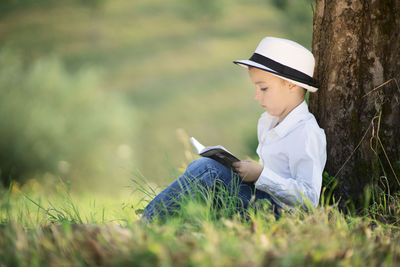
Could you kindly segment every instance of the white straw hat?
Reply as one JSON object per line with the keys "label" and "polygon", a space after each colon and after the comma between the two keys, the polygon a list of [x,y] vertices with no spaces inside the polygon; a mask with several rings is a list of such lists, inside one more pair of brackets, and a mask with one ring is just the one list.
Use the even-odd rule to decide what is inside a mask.
{"label": "white straw hat", "polygon": [[253,55],[252,55],[249,60],[237,60],[232,62],[247,68],[250,66],[269,72],[279,77],[302,87],[311,92],[315,92],[318,90],[318,86],[313,78],[313,76],[315,61],[314,57],[310,51],[296,42],[284,39],[273,37],[266,37],[261,40]]}

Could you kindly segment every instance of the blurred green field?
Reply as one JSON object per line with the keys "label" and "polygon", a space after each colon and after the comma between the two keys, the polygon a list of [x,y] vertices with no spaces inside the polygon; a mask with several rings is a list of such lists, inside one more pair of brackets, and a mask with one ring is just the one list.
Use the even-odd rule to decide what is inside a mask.
{"label": "blurred green field", "polygon": [[204,1],[193,0],[189,1],[170,0],[128,1],[101,1],[94,7],[73,2],[20,8],[0,17],[0,72],[1,108],[0,135],[2,170],[2,179],[22,180],[61,177],[72,182],[76,189],[100,189],[107,191],[129,184],[129,179],[139,172],[150,181],[165,185],[175,178],[176,172],[190,160],[184,152],[188,136],[194,136],[206,145],[222,144],[241,157],[254,156],[256,143],[256,123],[262,111],[253,99],[253,88],[247,76],[247,71],[232,64],[232,60],[248,58],[262,37],[269,35],[293,39],[310,48],[312,32],[312,12],[310,1]]}

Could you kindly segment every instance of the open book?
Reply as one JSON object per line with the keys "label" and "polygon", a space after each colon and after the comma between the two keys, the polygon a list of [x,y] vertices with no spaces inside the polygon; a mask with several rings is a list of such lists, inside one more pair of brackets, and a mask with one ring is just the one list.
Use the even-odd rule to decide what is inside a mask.
{"label": "open book", "polygon": [[232,168],[232,165],[234,162],[241,161],[236,157],[224,147],[219,145],[218,146],[214,146],[206,147],[201,144],[193,137],[192,138],[191,136],[190,141],[194,147],[198,154],[204,157],[208,157],[213,159],[228,167],[228,168]]}

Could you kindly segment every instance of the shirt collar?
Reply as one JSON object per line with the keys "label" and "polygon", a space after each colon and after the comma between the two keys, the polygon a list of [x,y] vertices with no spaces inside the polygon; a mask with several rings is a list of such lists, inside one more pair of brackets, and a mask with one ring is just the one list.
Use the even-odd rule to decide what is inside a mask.
{"label": "shirt collar", "polygon": [[279,137],[282,137],[289,133],[297,123],[309,117],[311,113],[309,112],[308,107],[305,101],[305,99],[302,103],[297,106],[292,110],[289,113],[277,126],[270,130],[274,130]]}

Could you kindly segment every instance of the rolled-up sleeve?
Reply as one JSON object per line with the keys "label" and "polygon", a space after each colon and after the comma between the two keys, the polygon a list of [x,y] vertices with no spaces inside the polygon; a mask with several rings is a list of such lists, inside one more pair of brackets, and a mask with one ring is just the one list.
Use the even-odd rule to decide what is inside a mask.
{"label": "rolled-up sleeve", "polygon": [[326,159],[326,141],[324,132],[320,129],[310,130],[308,128],[303,140],[298,140],[289,146],[292,153],[289,153],[289,166],[291,177],[282,177],[267,166],[264,166],[263,170],[255,185],[257,189],[267,192],[276,200],[281,203],[291,206],[291,207],[299,205],[305,206],[305,200],[309,202],[313,207],[318,206],[322,181],[322,174]]}

